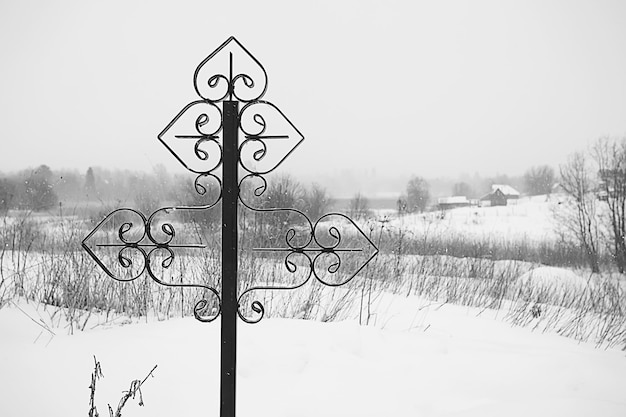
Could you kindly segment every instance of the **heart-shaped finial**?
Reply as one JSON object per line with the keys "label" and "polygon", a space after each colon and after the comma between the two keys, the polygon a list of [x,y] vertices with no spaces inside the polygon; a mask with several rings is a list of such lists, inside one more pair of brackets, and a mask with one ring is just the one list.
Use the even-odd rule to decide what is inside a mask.
{"label": "heart-shaped finial", "polygon": [[195,89],[199,96],[206,100],[213,102],[236,99],[243,102],[247,102],[259,99],[263,96],[267,88],[267,75],[263,67],[234,37],[230,37],[219,47],[204,60],[200,64],[195,71],[194,80]]}

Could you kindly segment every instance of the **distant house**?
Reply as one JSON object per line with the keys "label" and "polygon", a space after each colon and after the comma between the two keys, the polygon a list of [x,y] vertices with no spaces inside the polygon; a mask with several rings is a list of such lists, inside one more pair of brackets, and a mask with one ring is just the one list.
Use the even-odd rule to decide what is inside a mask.
{"label": "distant house", "polygon": [[610,191],[612,195],[613,194],[613,190],[610,190],[608,191],[599,187],[598,188],[596,192],[596,195],[599,201],[608,201],[609,193]]}
{"label": "distant house", "polygon": [[552,186],[551,190],[551,194],[567,194],[567,193],[564,187],[560,183],[556,183]]}
{"label": "distant house", "polygon": [[505,206],[512,203],[516,203],[520,196],[520,193],[512,187],[508,185],[500,184],[492,184],[492,191],[488,194],[480,198],[480,206]]}
{"label": "distant house", "polygon": [[466,196],[454,196],[450,197],[438,198],[438,205],[439,209],[444,210],[461,207],[466,207],[470,205],[470,201],[468,200]]}
{"label": "distant house", "polygon": [[608,201],[609,197],[613,198],[617,197],[619,190],[623,190],[625,186],[624,178],[626,177],[626,172],[622,169],[603,169],[598,172],[599,182],[596,189],[597,198],[602,201]]}

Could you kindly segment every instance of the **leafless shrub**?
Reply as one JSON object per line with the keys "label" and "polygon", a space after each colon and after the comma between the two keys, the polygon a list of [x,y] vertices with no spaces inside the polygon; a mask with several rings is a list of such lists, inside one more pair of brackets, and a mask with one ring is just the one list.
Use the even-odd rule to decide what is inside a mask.
{"label": "leafless shrub", "polygon": [[[474,241],[457,236],[444,237],[439,234],[416,235],[405,230],[391,228],[383,221],[372,221],[363,227],[381,250],[377,258],[358,276],[341,288],[328,288],[314,280],[295,291],[255,291],[253,296],[264,304],[266,317],[295,317],[327,321],[353,319],[367,325],[377,321],[376,310],[384,293],[407,297],[419,297],[441,303],[448,303],[501,311],[513,323],[611,346],[626,346],[626,299],[618,279],[594,275],[585,289],[523,284],[518,278],[540,264],[536,259],[552,259],[553,264],[563,263],[569,252],[562,254],[554,248],[529,241],[518,246],[493,239]],[[105,316],[104,320],[120,316],[165,319],[175,316],[191,316],[196,303],[204,294],[196,289],[164,288],[145,276],[124,284],[112,280],[101,271],[78,244],[90,227],[78,218],[49,219],[42,225],[32,218],[7,217],[0,230],[9,245],[7,249],[0,249],[0,293],[5,300],[26,297],[49,307],[50,324],[67,323],[69,333],[86,329],[94,316]],[[240,277],[240,292],[255,285],[296,286],[302,277],[286,271],[283,257],[242,250],[239,261]],[[176,262],[165,276],[170,281],[205,283],[219,289],[221,272],[218,244],[206,250],[177,253]],[[244,250],[257,244],[249,233],[241,238],[250,240],[240,245]],[[342,265],[352,271],[359,261],[347,258]],[[357,237],[345,235],[341,243],[350,244]],[[180,234],[193,234],[195,230],[181,227]],[[113,252],[111,262],[117,262]],[[299,267],[307,269],[304,261]]]}
{"label": "leafless shrub", "polygon": [[372,216],[370,208],[369,200],[365,196],[360,193],[356,193],[350,201],[348,211],[349,216],[355,220],[361,220],[366,219]]}
{"label": "leafless shrub", "polygon": [[594,191],[595,187],[590,175],[588,165],[583,153],[575,153],[569,157],[568,161],[560,167],[561,184],[570,197],[562,202],[554,211],[555,217],[561,226],[562,239],[566,242],[575,242],[584,248],[585,256],[592,271],[596,273],[600,271],[599,246],[600,242],[596,198]]}

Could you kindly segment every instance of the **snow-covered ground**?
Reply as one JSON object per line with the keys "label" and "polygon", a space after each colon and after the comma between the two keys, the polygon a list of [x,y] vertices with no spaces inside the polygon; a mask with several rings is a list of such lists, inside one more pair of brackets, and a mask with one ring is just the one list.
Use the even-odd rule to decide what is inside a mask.
{"label": "snow-covered ground", "polygon": [[[358,325],[358,299],[342,310],[336,323],[267,317],[257,325],[238,324],[238,416],[482,416],[626,416],[626,352],[619,340],[612,345],[582,342],[557,335],[559,322],[549,320],[567,315],[559,310],[558,317],[544,312],[541,318],[523,315],[525,327],[514,327],[506,316],[510,309],[471,308],[438,303],[413,296],[406,297],[377,292],[369,327]],[[133,379],[143,379],[155,365],[159,365],[142,387],[144,406],[131,399],[123,410],[124,417],[151,416],[219,415],[219,372],[220,320],[205,325],[190,318],[163,321],[83,314],[73,315],[82,321],[89,316],[85,330],[71,333],[62,313],[52,307],[14,298],[0,309],[0,416],[60,416],[87,415],[94,355],[101,364],[104,378],[97,381],[96,402],[101,416],[108,415],[107,403],[114,407]],[[449,211],[410,215],[390,220],[388,227],[401,227],[417,233],[444,234],[492,238],[544,240],[556,238],[551,213],[555,201],[536,196],[509,207],[462,208]],[[510,268],[518,272],[513,281],[538,288],[552,287],[589,294],[595,283],[588,274],[559,268],[539,267],[521,262],[497,261],[493,271]],[[464,262],[471,264],[471,259],[407,256],[404,265],[445,263],[450,271],[463,271]],[[311,299],[306,292],[285,304],[289,316],[299,317],[293,304],[303,304]],[[622,322],[612,325],[623,341]],[[407,269],[406,276],[420,275]],[[387,261],[381,253],[378,262]]]}
{"label": "snow-covered ground", "polygon": [[[354,320],[332,323],[285,319],[265,319],[255,325],[239,324],[238,388],[237,393],[238,416],[481,416],[590,416],[626,416],[626,353],[617,349],[601,349],[575,340],[506,324],[494,312],[448,305],[434,305],[420,298],[391,298],[374,326],[359,326]],[[89,408],[89,385],[96,355],[105,377],[97,382],[96,403],[101,415],[108,415],[107,402],[114,407],[133,379],[143,379],[155,364],[159,366],[142,387],[144,406],[131,399],[122,411],[124,416],[152,416],[219,415],[219,320],[205,325],[191,318],[103,325],[69,336],[61,323],[56,328],[44,329],[53,311],[24,301],[9,304],[0,310],[0,416],[62,416],[87,415]]]}
{"label": "snow-covered ground", "polygon": [[447,210],[405,215],[398,218],[393,212],[388,214],[392,219],[389,226],[412,231],[421,235],[452,235],[499,240],[529,240],[533,241],[552,240],[556,238],[555,230],[556,226],[552,213],[562,197],[541,195],[543,196],[523,197],[514,203],[507,206],[487,207],[466,207]]}

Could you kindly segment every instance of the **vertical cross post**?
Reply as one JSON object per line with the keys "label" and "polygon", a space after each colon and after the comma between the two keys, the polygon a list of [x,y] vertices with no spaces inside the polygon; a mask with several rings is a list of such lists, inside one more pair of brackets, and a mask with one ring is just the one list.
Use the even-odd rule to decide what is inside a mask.
{"label": "vertical cross post", "polygon": [[238,101],[223,101],[223,191],[222,214],[222,295],[221,340],[221,376],[220,417],[235,417],[236,354],[236,331],[238,303],[237,299],[238,233],[237,207],[238,201],[238,152]]}
{"label": "vertical cross post", "polygon": [[[348,283],[377,255],[378,249],[353,220],[341,213],[328,213],[312,222],[305,213],[293,208],[260,208],[240,198],[239,168],[245,173],[241,181],[260,181],[261,185],[254,189],[255,198],[261,197],[268,186],[264,176],[274,171],[305,138],[278,108],[269,102],[261,99],[267,87],[267,75],[261,65],[234,37],[230,37],[198,66],[194,75],[194,86],[201,100],[189,103],[157,137],[184,167],[198,175],[193,185],[200,196],[207,193],[203,180],[217,181],[221,189],[218,200],[202,205],[162,207],[147,215],[130,208],[118,208],[101,220],[82,242],[83,247],[109,277],[119,281],[133,281],[144,273],[158,285],[203,290],[203,297],[194,304],[193,315],[200,321],[211,322],[221,315],[220,417],[235,417],[236,395],[237,317],[248,323],[258,323],[266,313],[261,300],[251,297],[256,290],[296,290],[313,279],[326,286],[337,287]],[[267,215],[272,213],[287,214],[300,218],[300,226],[286,228],[283,247],[255,248],[258,252],[282,252],[286,254],[284,264],[288,272],[294,275],[295,282],[252,286],[238,294],[238,203],[244,209]],[[175,279],[178,269],[172,266],[177,251],[206,248],[205,244],[176,242],[176,227],[185,227],[166,217],[178,212],[194,212],[208,210],[216,206],[220,200],[222,204],[222,261],[221,292],[206,281],[187,283]],[[349,256],[361,254],[361,262],[342,262],[340,255]],[[253,317],[247,317],[241,300],[248,300]],[[234,67],[235,54],[249,73]],[[118,227],[117,234],[111,233],[104,225]],[[222,180],[214,173],[222,165]],[[331,217],[338,220],[338,224],[330,224]],[[342,240],[342,231],[351,238]],[[239,129],[243,134],[239,145]],[[252,153],[245,159],[246,149]],[[240,110],[239,102],[245,103]]]}

